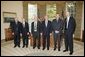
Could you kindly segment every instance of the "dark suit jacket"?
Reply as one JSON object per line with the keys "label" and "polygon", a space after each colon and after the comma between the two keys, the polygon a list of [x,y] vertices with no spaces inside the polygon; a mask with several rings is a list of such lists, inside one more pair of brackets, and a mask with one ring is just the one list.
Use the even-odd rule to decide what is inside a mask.
{"label": "dark suit jacket", "polygon": [[[40,35],[41,29],[41,24],[38,20],[37,25],[37,31]],[[31,27],[31,33],[34,34],[34,22],[32,22]]]}
{"label": "dark suit jacket", "polygon": [[20,35],[21,31],[20,24],[21,26],[21,24],[18,20],[17,25],[15,21],[11,21],[13,22],[10,22],[10,28],[12,29],[12,33],[13,31],[15,35]]}
{"label": "dark suit jacket", "polygon": [[49,36],[52,31],[52,26],[51,21],[48,21],[47,27],[46,28],[45,21],[43,21],[42,24],[42,31],[43,35]]}
{"label": "dark suit jacket", "polygon": [[65,18],[65,33],[67,31],[68,34],[73,34],[75,30],[76,26],[76,23],[74,18],[72,17],[70,17],[68,25],[68,28],[66,28],[67,22]]}
{"label": "dark suit jacket", "polygon": [[25,26],[23,26],[23,22],[21,26],[22,28],[22,36],[27,36],[27,34],[29,31],[29,26],[27,22],[25,22]]}
{"label": "dark suit jacket", "polygon": [[58,22],[55,18],[52,22],[52,28],[54,32],[55,30],[59,31],[60,34],[61,32],[63,27],[62,24],[63,26],[62,21],[63,20],[59,19]]}

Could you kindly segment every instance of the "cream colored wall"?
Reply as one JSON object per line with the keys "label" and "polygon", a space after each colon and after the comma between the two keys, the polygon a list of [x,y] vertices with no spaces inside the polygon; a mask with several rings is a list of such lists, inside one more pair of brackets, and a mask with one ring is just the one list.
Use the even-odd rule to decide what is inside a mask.
{"label": "cream colored wall", "polygon": [[23,17],[23,2],[21,1],[1,1],[1,40],[4,39],[5,39],[5,33],[4,29],[9,27],[9,23],[4,23],[3,20],[4,22],[3,17],[3,12],[13,12],[17,13],[18,20],[21,21],[21,17]]}

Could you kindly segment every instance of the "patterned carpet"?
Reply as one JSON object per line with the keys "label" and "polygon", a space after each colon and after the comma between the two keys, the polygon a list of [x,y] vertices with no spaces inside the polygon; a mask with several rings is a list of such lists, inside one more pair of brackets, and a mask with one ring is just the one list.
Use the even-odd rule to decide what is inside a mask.
{"label": "patterned carpet", "polygon": [[14,44],[13,45],[13,41],[7,41],[9,42],[4,42],[2,43],[1,41],[1,56],[84,56],[84,44],[82,42],[74,41],[74,51],[73,55],[69,55],[69,51],[67,52],[63,52],[64,48],[64,44],[62,44],[61,49],[61,51],[58,51],[57,48],[54,52],[53,48],[50,48],[48,51],[47,48],[44,50],[42,50],[42,46],[40,49],[34,48],[36,49],[31,48],[33,47],[29,45],[28,48],[24,47],[26,48],[22,48],[22,41],[21,43],[21,47],[19,48],[20,47],[13,48]]}

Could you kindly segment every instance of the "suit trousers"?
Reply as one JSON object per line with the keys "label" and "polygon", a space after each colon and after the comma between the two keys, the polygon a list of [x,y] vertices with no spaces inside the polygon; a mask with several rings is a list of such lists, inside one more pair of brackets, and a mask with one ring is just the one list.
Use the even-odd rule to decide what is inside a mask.
{"label": "suit trousers", "polygon": [[21,38],[23,38],[23,46],[26,46],[24,45],[28,46],[28,37],[29,36],[25,35]]}
{"label": "suit trousers", "polygon": [[14,37],[14,43],[16,47],[17,45],[20,46],[20,36],[17,34],[15,34]]}
{"label": "suit trousers", "polygon": [[65,34],[65,48],[67,51],[69,47],[70,52],[73,52],[73,34],[71,34],[67,32]]}
{"label": "suit trousers", "polygon": [[60,39],[60,34],[58,33],[53,32],[54,40],[54,48],[55,50],[57,46],[56,46],[58,43],[58,49],[60,49],[60,45],[61,47],[60,42],[61,42]]}
{"label": "suit trousers", "polygon": [[39,32],[34,32],[33,35],[33,47],[34,47],[38,46],[36,47],[40,48],[40,36]]}
{"label": "suit trousers", "polygon": [[45,49],[46,45],[48,50],[50,46],[50,35],[43,35],[43,49]]}

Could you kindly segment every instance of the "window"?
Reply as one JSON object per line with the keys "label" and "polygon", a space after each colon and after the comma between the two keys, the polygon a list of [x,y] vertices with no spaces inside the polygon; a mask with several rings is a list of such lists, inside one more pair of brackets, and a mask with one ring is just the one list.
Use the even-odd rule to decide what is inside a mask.
{"label": "window", "polygon": [[72,1],[73,2],[69,1],[71,2],[66,2],[66,11],[69,11],[71,15],[71,16],[75,17],[75,8],[76,10],[75,4],[76,6],[75,0],[74,2]]}
{"label": "window", "polygon": [[46,13],[48,16],[49,20],[51,20],[51,21],[55,18],[56,12],[56,4],[47,4],[46,7]]}
{"label": "window", "polygon": [[37,4],[28,4],[28,17],[29,29],[30,33],[31,31],[31,24],[34,20],[33,21],[33,16],[36,15],[37,17]]}

